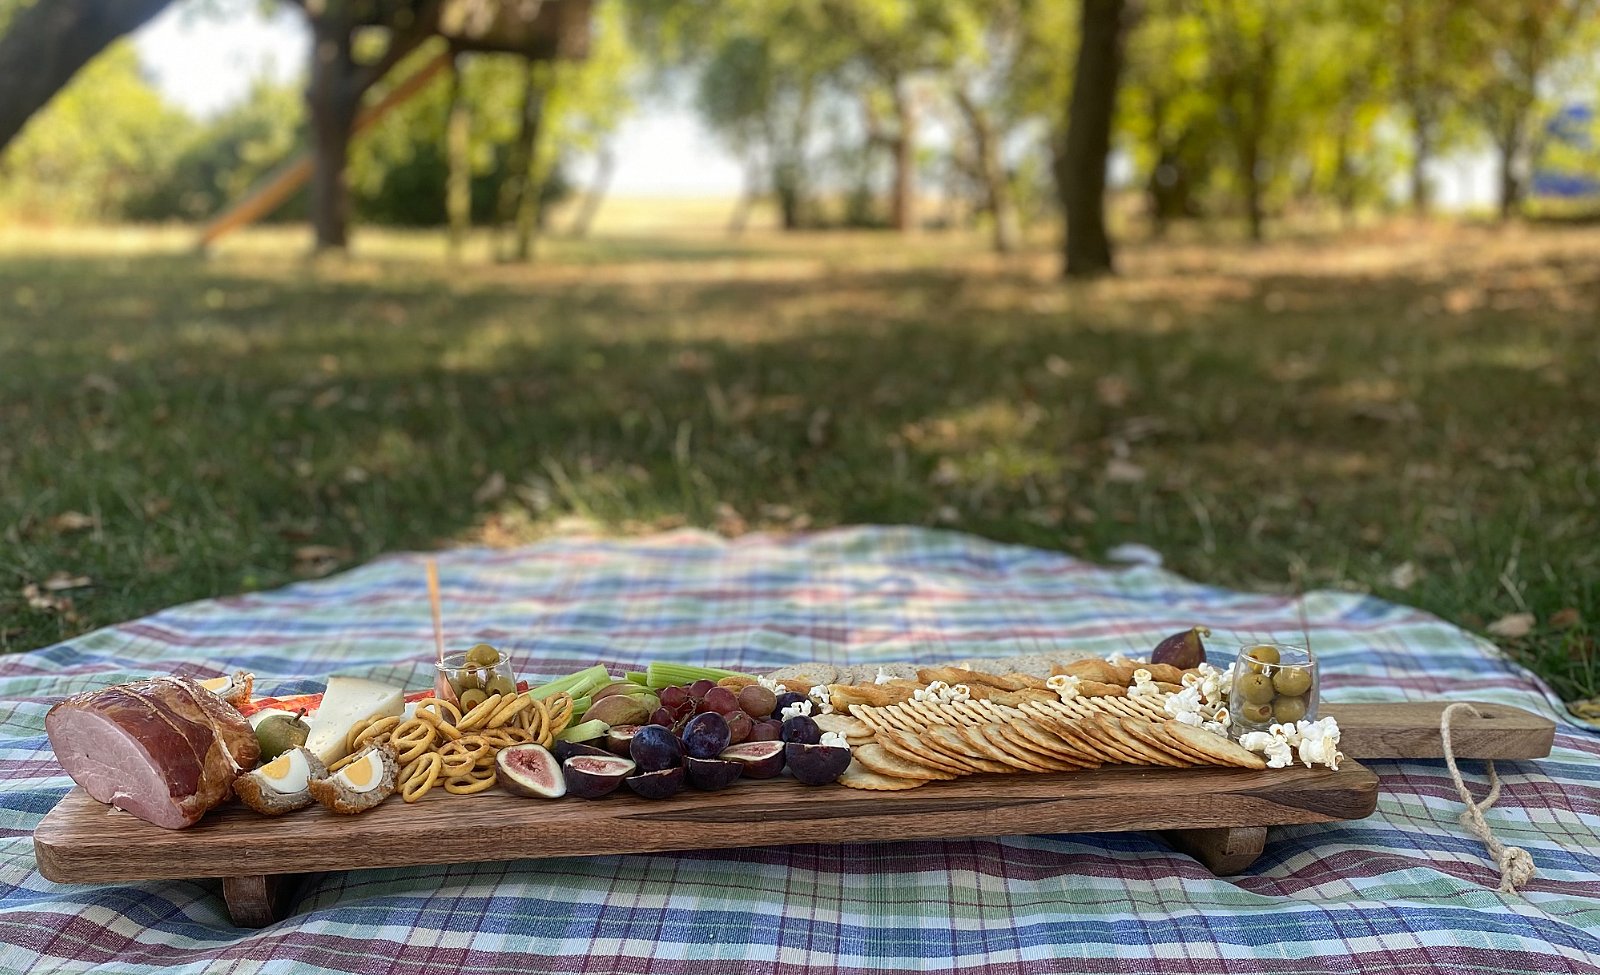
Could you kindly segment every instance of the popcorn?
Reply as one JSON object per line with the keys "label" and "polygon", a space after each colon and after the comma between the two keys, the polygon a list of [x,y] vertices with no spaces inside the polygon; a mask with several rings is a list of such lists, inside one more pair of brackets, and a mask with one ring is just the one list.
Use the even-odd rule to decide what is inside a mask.
{"label": "popcorn", "polygon": [[961,684],[951,686],[942,681],[933,681],[924,688],[920,688],[913,692],[912,699],[918,702],[961,703],[970,700],[970,689],[967,685]]}
{"label": "popcorn", "polygon": [[758,675],[756,679],[759,685],[773,692],[775,695],[787,692],[787,688],[779,682],[764,675]]}
{"label": "popcorn", "polygon": [[889,683],[893,678],[889,675],[880,667],[874,679],[874,684],[879,685]]}
{"label": "popcorn", "polygon": [[1075,676],[1062,674],[1050,677],[1045,681],[1047,688],[1055,692],[1063,703],[1069,702],[1080,696],[1079,687],[1081,683],[1081,679]]}
{"label": "popcorn", "polygon": [[819,744],[832,747],[840,747],[849,750],[849,744],[847,739],[843,734],[836,732],[825,732],[820,737]]}
{"label": "popcorn", "polygon": [[1159,696],[1164,693],[1154,681],[1153,676],[1149,670],[1141,668],[1133,672],[1134,684],[1129,688],[1127,696],[1133,698]]}
{"label": "popcorn", "polygon": [[1324,765],[1333,770],[1337,770],[1339,760],[1343,757],[1337,748],[1340,737],[1340,731],[1334,718],[1327,717],[1315,722],[1304,720],[1294,723],[1273,724],[1267,731],[1249,732],[1239,737],[1239,744],[1248,750],[1266,755],[1270,768],[1282,768],[1294,763],[1296,755],[1305,766]]}
{"label": "popcorn", "polygon": [[818,714],[829,714],[834,712],[829,692],[825,685],[817,684],[809,690],[808,697],[817,704]]}
{"label": "popcorn", "polygon": [[790,718],[798,716],[811,716],[813,712],[813,702],[808,699],[793,703],[784,707],[780,713],[780,720],[786,721]]}
{"label": "popcorn", "polygon": [[1129,658],[1121,652],[1116,652],[1105,658],[1107,662],[1117,667],[1130,666],[1136,666],[1142,662]]}

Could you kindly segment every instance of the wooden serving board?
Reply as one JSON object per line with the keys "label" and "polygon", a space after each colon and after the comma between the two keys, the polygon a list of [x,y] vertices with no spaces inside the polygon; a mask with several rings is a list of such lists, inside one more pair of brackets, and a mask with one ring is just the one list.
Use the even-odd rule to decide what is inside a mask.
{"label": "wooden serving board", "polygon": [[[51,881],[79,884],[220,876],[236,923],[256,927],[277,920],[288,877],[305,872],[459,862],[463,828],[495,837],[495,843],[472,850],[481,859],[512,859],[775,845],[1095,831],[1157,830],[1219,874],[1243,870],[1262,852],[1268,826],[1364,818],[1376,807],[1378,778],[1353,759],[1337,770],[1296,768],[1265,770],[1109,767],[1089,772],[971,776],[903,792],[867,792],[836,786],[806,787],[790,779],[743,781],[717,794],[688,791],[668,800],[642,800],[624,789],[599,801],[519,799],[496,791],[468,798],[436,793],[411,806],[394,799],[359,817],[341,817],[317,807],[271,819],[234,804],[183,831],[164,830],[92,800],[75,788],[41,822],[33,835],[38,868]],[[1443,704],[1327,706],[1342,726],[1346,753],[1354,757],[1430,757],[1439,755],[1438,720]],[[1514,708],[1478,704],[1485,718],[1452,721],[1457,757],[1537,757],[1549,752],[1554,724]]]}

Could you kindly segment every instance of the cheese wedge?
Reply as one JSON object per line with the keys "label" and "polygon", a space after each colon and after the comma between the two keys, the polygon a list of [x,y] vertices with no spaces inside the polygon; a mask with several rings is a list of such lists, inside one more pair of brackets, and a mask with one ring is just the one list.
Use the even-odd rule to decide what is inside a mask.
{"label": "cheese wedge", "polygon": [[346,740],[353,725],[367,718],[400,715],[405,707],[403,690],[360,678],[334,677],[329,679],[322,701],[311,722],[311,730],[305,747],[326,764],[330,764],[348,755]]}

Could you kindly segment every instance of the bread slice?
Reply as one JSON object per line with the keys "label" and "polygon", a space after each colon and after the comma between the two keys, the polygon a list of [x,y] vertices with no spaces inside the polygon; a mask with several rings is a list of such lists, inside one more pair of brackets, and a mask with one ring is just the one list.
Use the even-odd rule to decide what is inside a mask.
{"label": "bread slice", "polygon": [[377,806],[395,791],[399,770],[396,754],[393,748],[386,744],[364,748],[353,764],[364,760],[367,753],[377,753],[382,767],[380,779],[374,787],[364,792],[356,790],[344,777],[344,771],[329,773],[311,781],[308,787],[313,798],[326,808],[338,814],[347,815],[360,813]]}

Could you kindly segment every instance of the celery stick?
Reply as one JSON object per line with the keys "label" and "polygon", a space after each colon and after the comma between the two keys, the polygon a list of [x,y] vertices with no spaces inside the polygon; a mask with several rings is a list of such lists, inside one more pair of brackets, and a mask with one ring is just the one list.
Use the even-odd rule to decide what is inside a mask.
{"label": "celery stick", "polygon": [[648,685],[648,675],[644,672],[625,672],[625,679],[631,682],[642,685]]}
{"label": "celery stick", "polygon": [[715,681],[728,677],[749,677],[739,672],[715,668],[673,663],[651,662],[648,668],[648,687],[659,689],[669,686],[687,684],[703,679],[709,679]]}
{"label": "celery stick", "polygon": [[601,664],[552,681],[529,691],[527,695],[536,700],[542,700],[564,691],[573,694],[572,688],[587,683],[587,687],[578,693],[585,693],[601,682],[610,680],[609,674]]}
{"label": "celery stick", "polygon": [[570,726],[556,736],[558,740],[576,742],[587,741],[606,733],[609,728],[607,724],[601,721],[592,721]]}

